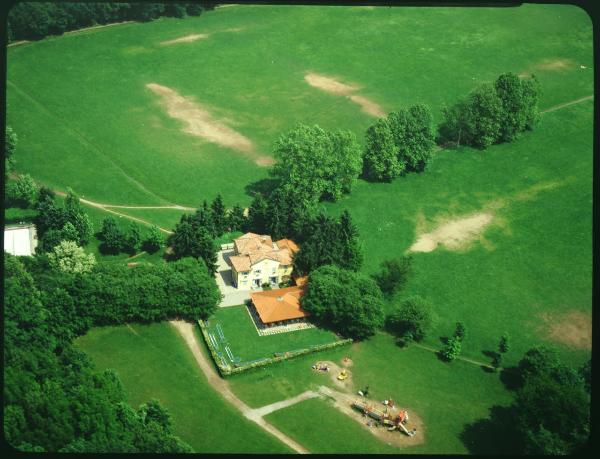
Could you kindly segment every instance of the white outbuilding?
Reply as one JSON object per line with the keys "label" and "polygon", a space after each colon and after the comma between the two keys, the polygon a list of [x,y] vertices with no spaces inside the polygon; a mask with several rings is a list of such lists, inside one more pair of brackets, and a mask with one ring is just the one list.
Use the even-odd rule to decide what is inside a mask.
{"label": "white outbuilding", "polygon": [[34,253],[38,243],[35,226],[30,224],[31,225],[22,225],[5,227],[4,234],[4,251],[17,256],[32,256]]}

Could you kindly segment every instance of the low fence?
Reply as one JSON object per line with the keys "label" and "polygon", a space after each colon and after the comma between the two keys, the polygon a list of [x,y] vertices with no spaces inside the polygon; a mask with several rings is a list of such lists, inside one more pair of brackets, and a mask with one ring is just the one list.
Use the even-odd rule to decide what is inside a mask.
{"label": "low fence", "polygon": [[229,243],[225,244],[221,244],[221,251],[229,250],[233,250],[234,248],[234,244],[232,243]]}
{"label": "low fence", "polygon": [[241,373],[251,369],[266,366],[289,359],[300,356],[333,348],[351,343],[353,339],[345,339],[330,343],[319,345],[314,345],[307,348],[281,353],[276,353],[274,357],[266,357],[247,362],[227,362],[224,354],[217,349],[218,344],[213,344],[215,340],[210,334],[203,320],[198,321],[204,340],[219,371],[222,376]]}

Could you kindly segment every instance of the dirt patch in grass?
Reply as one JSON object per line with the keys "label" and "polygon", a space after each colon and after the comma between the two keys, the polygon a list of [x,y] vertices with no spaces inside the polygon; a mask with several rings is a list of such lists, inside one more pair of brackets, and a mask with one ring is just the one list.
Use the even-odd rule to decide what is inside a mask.
{"label": "dirt patch in grass", "polygon": [[188,43],[196,41],[202,39],[208,38],[209,34],[191,34],[186,36],[179,38],[161,42],[160,45],[170,45],[182,43]]}
{"label": "dirt patch in grass", "polygon": [[548,71],[553,72],[566,70],[575,66],[575,62],[569,59],[560,58],[555,59],[544,59],[532,65],[525,71],[518,75],[522,77],[527,76],[538,71]]}
{"label": "dirt patch in grass", "polygon": [[358,87],[341,83],[336,80],[332,78],[317,74],[313,73],[307,73],[304,78],[307,83],[312,86],[322,90],[328,92],[335,94],[343,95],[347,95],[356,90],[359,89]]}
{"label": "dirt patch in grass", "polygon": [[328,372],[314,369],[312,370],[322,374],[329,375],[332,382],[341,389],[352,390],[352,373],[349,369],[345,369],[348,376],[345,380],[338,380],[337,376],[341,373],[342,369],[339,365],[331,361],[321,361],[316,364],[327,364],[331,370]]}
{"label": "dirt patch in grass", "polygon": [[555,342],[563,344],[573,348],[590,350],[592,342],[592,323],[590,315],[581,311],[575,310],[569,310],[562,313],[543,313],[539,315],[541,322],[541,329],[548,338]]}
{"label": "dirt patch in grass", "polygon": [[233,149],[253,158],[257,165],[262,166],[270,165],[273,161],[271,157],[259,155],[254,150],[253,144],[248,138],[228,126],[221,121],[214,118],[209,111],[205,109],[191,98],[182,96],[173,89],[154,83],[150,83],[145,86],[160,97],[160,101],[170,117],[185,123],[184,132],[201,138],[224,147]]}
{"label": "dirt patch in grass", "polygon": [[352,403],[356,401],[365,402],[380,411],[385,411],[386,406],[378,401],[366,399],[357,395],[351,395],[321,386],[320,390],[324,395],[329,396],[334,407],[354,420],[359,423],[372,434],[382,441],[393,447],[403,447],[412,446],[423,443],[425,439],[423,423],[420,417],[416,414],[407,406],[397,404],[394,409],[388,409],[388,412],[393,416],[399,411],[404,409],[408,410],[409,420],[405,426],[409,431],[416,427],[416,434],[411,437],[400,431],[389,431],[383,426],[379,426],[375,425],[371,427],[368,424],[371,419],[352,407]]}
{"label": "dirt patch in grass", "polygon": [[457,250],[466,248],[482,234],[485,229],[492,221],[494,217],[491,212],[480,212],[471,215],[447,221],[439,225],[433,231],[420,235],[417,240],[409,249],[410,252],[430,252],[436,249],[438,244],[442,244],[448,249],[453,250]]}
{"label": "dirt patch in grass", "polygon": [[352,93],[360,88],[359,86],[342,83],[333,78],[309,72],[304,77],[305,81],[311,86],[332,94],[345,96],[360,106],[362,111],[374,117],[384,117],[387,115],[378,104],[368,98]]}
{"label": "dirt patch in grass", "polygon": [[386,113],[382,109],[379,104],[376,103],[365,97],[357,95],[352,95],[349,99],[361,106],[361,110],[366,113],[372,116],[380,118],[386,116]]}

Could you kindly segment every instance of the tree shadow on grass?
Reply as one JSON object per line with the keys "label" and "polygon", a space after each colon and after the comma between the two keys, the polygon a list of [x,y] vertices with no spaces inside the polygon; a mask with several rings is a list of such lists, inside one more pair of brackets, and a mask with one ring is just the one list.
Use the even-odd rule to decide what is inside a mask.
{"label": "tree shadow on grass", "polygon": [[265,196],[269,195],[277,186],[279,184],[279,180],[275,178],[271,177],[267,177],[251,183],[247,184],[244,189],[246,194],[253,197],[258,194]]}
{"label": "tree shadow on grass", "polygon": [[462,442],[469,451],[470,454],[483,455],[497,455],[522,454],[522,445],[520,436],[515,426],[516,415],[515,410],[512,406],[506,407],[495,405],[490,410],[489,418],[481,419],[466,425],[459,437]]}
{"label": "tree shadow on grass", "polygon": [[517,367],[513,366],[514,367],[509,367],[503,368],[500,374],[500,380],[508,390],[514,391],[521,387],[523,383],[521,375]]}
{"label": "tree shadow on grass", "polygon": [[440,342],[444,345],[446,345],[448,343],[449,339],[450,338],[446,336],[442,336],[440,337],[439,338]]}

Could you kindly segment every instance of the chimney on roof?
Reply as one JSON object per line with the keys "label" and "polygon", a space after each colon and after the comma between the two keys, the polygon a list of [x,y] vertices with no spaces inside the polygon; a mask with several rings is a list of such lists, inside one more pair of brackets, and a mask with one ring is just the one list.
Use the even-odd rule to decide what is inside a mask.
{"label": "chimney on roof", "polygon": [[279,296],[278,298],[277,296],[277,301],[283,301],[283,296]]}

